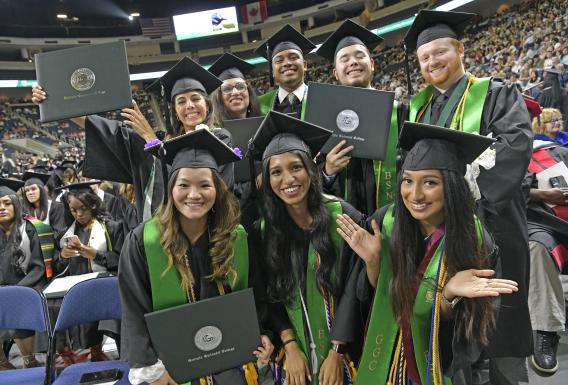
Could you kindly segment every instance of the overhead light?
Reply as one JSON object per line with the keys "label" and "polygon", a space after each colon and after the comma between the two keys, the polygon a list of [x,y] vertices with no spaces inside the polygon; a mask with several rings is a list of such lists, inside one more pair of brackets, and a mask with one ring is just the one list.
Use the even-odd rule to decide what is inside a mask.
{"label": "overhead light", "polygon": [[77,17],[72,17],[72,21],[79,21],[79,18]]}
{"label": "overhead light", "polygon": [[134,18],[132,15],[129,15],[128,18],[131,22]]}
{"label": "overhead light", "polygon": [[60,19],[67,19],[67,15],[65,14],[57,14],[57,18]]}
{"label": "overhead light", "polygon": [[139,17],[140,15],[140,13],[136,12],[134,12],[129,15],[132,17]]}

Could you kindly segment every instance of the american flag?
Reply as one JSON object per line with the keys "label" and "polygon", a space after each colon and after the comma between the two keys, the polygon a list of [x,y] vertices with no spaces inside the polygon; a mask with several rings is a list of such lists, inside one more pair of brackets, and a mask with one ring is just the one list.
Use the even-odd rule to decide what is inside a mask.
{"label": "american flag", "polygon": [[142,32],[143,36],[154,37],[168,35],[173,34],[172,26],[170,18],[144,18],[140,19],[140,25]]}

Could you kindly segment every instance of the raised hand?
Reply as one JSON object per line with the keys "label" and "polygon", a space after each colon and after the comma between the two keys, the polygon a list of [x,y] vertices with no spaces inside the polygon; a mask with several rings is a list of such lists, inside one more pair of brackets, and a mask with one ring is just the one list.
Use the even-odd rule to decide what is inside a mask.
{"label": "raised hand", "polygon": [[333,147],[326,157],[325,170],[326,175],[332,176],[340,172],[348,166],[351,156],[346,155],[354,149],[353,145],[348,146],[343,148],[347,141],[343,140]]}
{"label": "raised hand", "polygon": [[38,104],[44,101],[47,97],[46,93],[40,85],[36,84],[32,86],[32,101],[34,104]]}
{"label": "raised hand", "polygon": [[368,266],[378,267],[379,263],[379,256],[381,248],[381,235],[379,227],[375,220],[372,220],[371,224],[374,234],[371,234],[356,223],[346,214],[343,214],[337,217],[337,222],[338,226],[337,231],[348,244],[354,252],[358,254]]}
{"label": "raised hand", "polygon": [[121,111],[121,116],[125,118],[124,123],[130,126],[147,142],[157,138],[154,131],[136,103],[133,99],[133,108],[123,108]]}
{"label": "raised hand", "polygon": [[480,297],[497,296],[504,294],[510,294],[519,290],[517,282],[511,280],[492,278],[495,274],[495,270],[482,270],[470,269],[461,271],[454,275],[446,284],[443,290],[444,296],[450,301],[456,297],[476,298]]}

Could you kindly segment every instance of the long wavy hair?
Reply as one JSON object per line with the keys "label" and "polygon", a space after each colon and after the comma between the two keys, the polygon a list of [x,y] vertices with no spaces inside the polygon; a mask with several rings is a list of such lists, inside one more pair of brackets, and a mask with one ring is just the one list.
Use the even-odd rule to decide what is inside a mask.
{"label": "long wavy hair", "polygon": [[[236,273],[232,267],[233,259],[233,245],[235,237],[234,230],[239,223],[240,217],[240,207],[238,201],[229,190],[227,186],[217,172],[212,170],[212,175],[216,193],[216,198],[212,209],[208,214],[208,230],[210,235],[209,244],[209,256],[211,260],[212,274],[207,278],[211,280],[223,281],[228,277],[236,277]],[[155,214],[159,224],[161,236],[160,243],[168,258],[168,265],[163,274],[173,267],[180,273],[182,287],[186,293],[190,291],[191,285],[195,282],[192,273],[185,263],[185,255],[188,251],[190,245],[181,227],[180,214],[173,203],[172,191],[180,170],[176,170],[171,176],[166,190],[169,195],[167,203],[162,203]]]}
{"label": "long wavy hair", "polygon": [[20,245],[22,240],[22,235],[20,232],[20,228],[23,222],[23,215],[22,206],[19,199],[16,195],[7,195],[11,201],[14,212],[14,216],[10,233],[6,239],[5,253],[7,253],[10,257],[10,264],[19,275],[25,275],[25,272],[23,268],[23,263],[25,259],[25,254]]}
{"label": "long wavy hair", "polygon": [[[212,93],[212,98],[213,108],[218,122],[223,122],[227,120],[235,119],[235,117],[231,116],[223,101],[223,96],[222,91],[220,86],[217,90]],[[246,118],[253,117],[257,117],[261,115],[260,106],[256,93],[247,80],[247,89],[249,96],[249,104],[247,108]]]}
{"label": "long wavy hair", "polygon": [[[267,294],[270,301],[291,304],[299,287],[303,287],[306,279],[306,265],[305,246],[303,237],[294,238],[294,233],[289,230],[296,227],[286,208],[286,204],[275,194],[271,187],[269,170],[270,158],[266,158],[262,165],[265,229],[263,240],[266,251],[264,261],[267,276],[271,278],[267,282]],[[331,225],[330,213],[324,202],[322,185],[318,169],[308,154],[302,151],[289,151],[300,158],[307,170],[310,180],[309,190],[307,196],[309,214],[314,218],[310,230],[310,237],[314,250],[318,252],[321,258],[316,274],[317,284],[336,296],[339,292],[340,281],[332,282],[332,272],[338,258],[330,233]]]}
{"label": "long wavy hair", "polygon": [[[475,204],[464,178],[454,171],[440,170],[443,177],[446,268],[449,278],[460,271],[468,269],[486,269],[491,268],[490,260],[478,238],[475,223]],[[404,315],[411,314],[415,299],[413,291],[413,287],[420,284],[417,275],[416,256],[423,253],[423,235],[420,230],[418,221],[414,219],[404,204],[399,193],[395,201],[395,210],[394,225],[390,245],[393,273],[390,289],[391,301],[396,318],[399,323]],[[489,332],[494,323],[491,297],[469,299],[463,298],[463,312],[460,319],[465,321],[465,338],[469,340],[476,339],[487,345]],[[398,176],[398,184],[399,192],[402,180],[402,170]],[[437,286],[436,290],[444,289]],[[436,282],[431,281],[434,287]]]}
{"label": "long wavy hair", "polygon": [[36,210],[35,206],[28,200],[25,188],[34,185],[32,184],[26,184],[23,189],[22,196],[22,204],[24,213],[35,216],[38,220],[45,221],[49,214],[48,210],[49,202],[49,197],[44,185],[35,184],[40,191],[39,202],[39,210]]}
{"label": "long wavy hair", "polygon": [[110,218],[103,201],[93,192],[85,190],[70,190],[62,200],[64,208],[64,217],[67,226],[71,226],[74,220],[75,220],[71,212],[69,205],[69,201],[71,197],[78,199],[86,208],[90,210],[93,218],[102,223],[108,221]]}
{"label": "long wavy hair", "polygon": [[[206,94],[198,90],[194,90],[190,92],[195,92],[201,95],[201,96],[205,101],[207,105],[208,111],[206,116],[202,124],[206,124],[210,128],[217,127],[221,127],[221,122],[217,120],[217,116],[215,112],[213,104],[210,97]],[[170,119],[172,130],[172,132],[168,132],[172,137],[176,137],[182,135],[186,133],[184,128],[181,122],[177,116],[175,106],[175,101],[171,103],[170,112]]]}
{"label": "long wavy hair", "polygon": [[555,115],[559,120],[560,126],[560,130],[564,132],[564,127],[562,119],[562,114],[560,110],[555,108],[543,108],[540,116],[533,118],[532,124],[533,132],[536,134],[546,134],[545,130],[546,124],[552,121]]}

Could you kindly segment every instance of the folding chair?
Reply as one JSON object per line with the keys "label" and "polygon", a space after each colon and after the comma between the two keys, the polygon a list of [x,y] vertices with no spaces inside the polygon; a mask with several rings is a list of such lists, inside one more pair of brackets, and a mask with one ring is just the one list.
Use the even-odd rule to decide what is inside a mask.
{"label": "folding chair", "polygon": [[[106,277],[87,280],[75,285],[65,294],[57,319],[52,336],[52,355],[53,361],[55,356],[55,334],[66,330],[71,327],[91,322],[106,320],[120,320],[122,314],[117,277]],[[75,385],[79,384],[81,376],[85,373],[101,371],[118,368],[121,372],[121,378],[116,384],[125,385],[131,384],[128,380],[129,365],[126,361],[116,360],[112,361],[89,362],[73,364],[64,369],[56,378],[52,385]]]}
{"label": "folding chair", "polygon": [[34,289],[22,286],[4,286],[0,288],[0,329],[16,329],[33,330],[37,333],[46,333],[48,337],[48,352],[45,367],[29,368],[4,371],[0,371],[0,384],[5,385],[49,385],[51,381],[51,358],[50,356],[51,330],[45,297],[40,293]]}

